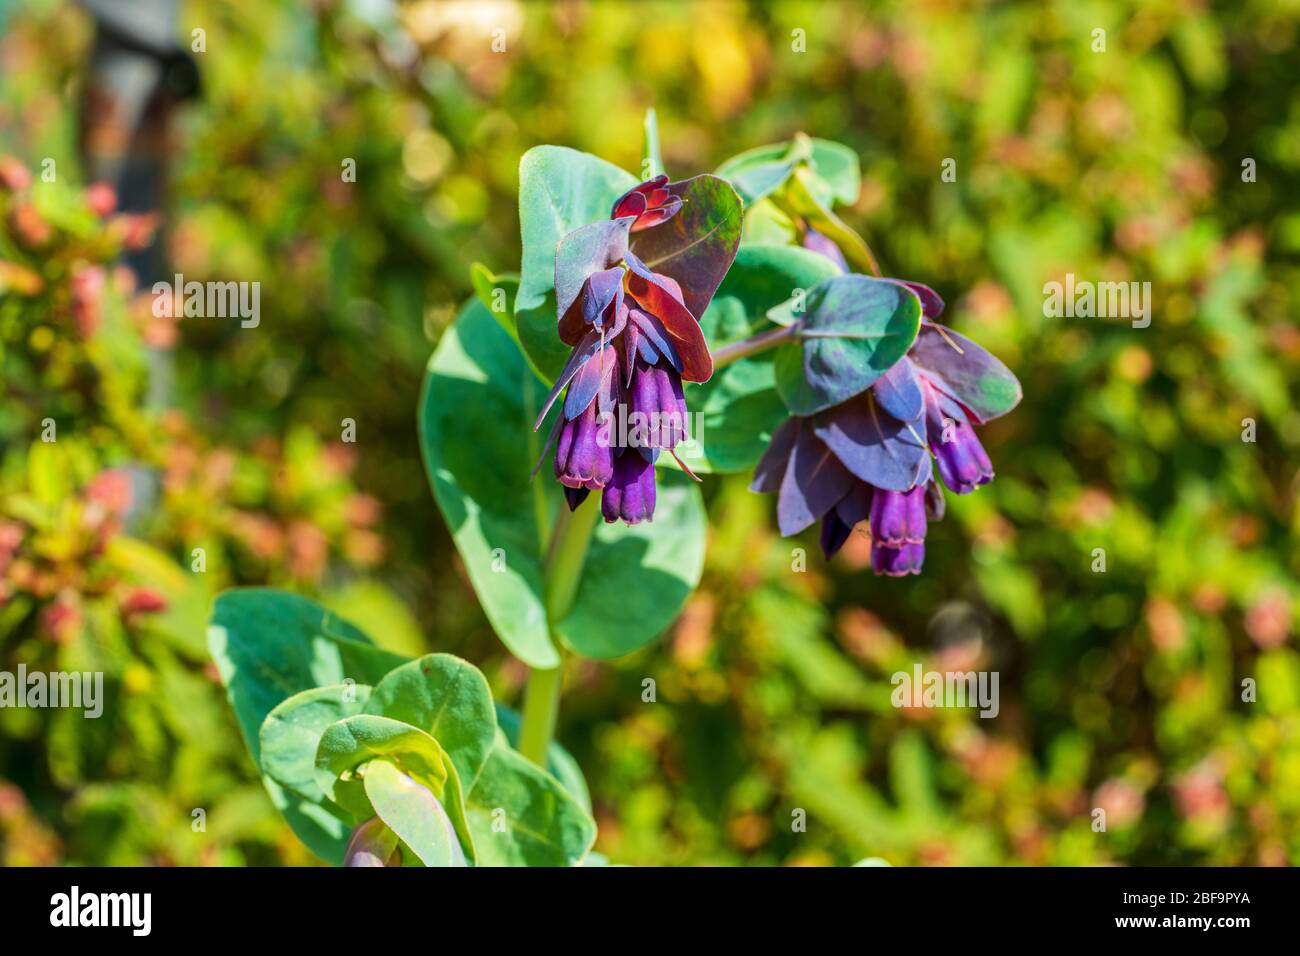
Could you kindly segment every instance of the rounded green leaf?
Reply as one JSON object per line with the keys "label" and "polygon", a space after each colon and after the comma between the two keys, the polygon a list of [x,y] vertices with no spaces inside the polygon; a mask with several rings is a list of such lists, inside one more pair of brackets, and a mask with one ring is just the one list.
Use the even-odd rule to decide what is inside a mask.
{"label": "rounded green leaf", "polygon": [[466,796],[466,812],[480,866],[571,866],[580,862],[595,841],[596,827],[591,817],[555,778],[510,748],[498,745],[493,750],[475,785]]}
{"label": "rounded green leaf", "polygon": [[[208,632],[208,643],[244,738],[255,763],[262,768],[259,731],[265,719],[278,704],[297,693],[353,679],[358,685],[376,683],[390,670],[408,659],[375,647],[361,631],[341,617],[300,596],[274,590],[249,588],[228,591],[217,598]],[[280,785],[264,772],[263,781],[271,801],[310,850],[329,863],[341,864],[354,819],[332,804],[316,802]]]}
{"label": "rounded green leaf", "polygon": [[412,725],[434,737],[452,760],[465,786],[471,786],[487,759],[495,739],[496,715],[487,681],[478,669],[453,655],[439,653],[425,656],[390,671],[369,694],[365,711]]}
{"label": "rounded green leaf", "polygon": [[400,721],[376,715],[363,714],[342,719],[329,726],[321,736],[316,756],[317,776],[327,794],[331,793],[338,778],[346,779],[359,766],[378,756],[394,756],[407,773],[438,796],[443,794],[449,775],[445,751],[433,737],[418,728]]}
{"label": "rounded green leaf", "polygon": [[749,207],[779,189],[802,162],[809,170],[819,196],[828,206],[833,202],[850,205],[857,201],[861,180],[858,156],[848,147],[832,141],[801,136],[793,141],[758,147],[739,154],[723,163],[716,172],[733,183]]}
{"label": "rounded green leaf", "polygon": [[471,283],[477,297],[511,336],[516,337],[514,313],[516,299],[520,281],[518,275],[508,273],[497,276],[481,263],[476,262],[471,265],[470,273]]}
{"label": "rounded green leaf", "polygon": [[466,854],[474,858],[474,846],[465,816],[463,791],[455,765],[437,740],[415,726],[382,716],[363,714],[341,720],[327,728],[318,747],[316,761],[318,782],[328,797],[361,820],[369,816],[372,808],[363,787],[364,769],[358,776],[358,770],[376,757],[388,758],[441,801],[461,835]]}
{"label": "rounded green leaf", "polygon": [[[528,369],[518,348],[477,302],[469,304],[445,334],[431,360],[425,381],[420,412],[421,444],[434,493],[486,615],[509,650],[531,667],[554,668],[560,662],[543,605],[544,546],[564,501],[559,485],[549,476],[547,464],[534,480],[529,477],[542,450],[542,437],[532,430],[546,389]],[[700,574],[706,526],[699,489],[662,480],[654,522],[636,526],[608,525],[600,527],[589,551],[573,608],[557,630],[578,652],[614,656],[634,650],[660,633],[674,617]],[[646,612],[628,615],[628,600]],[[622,594],[624,601],[611,600],[610,593]]]}
{"label": "rounded green leaf", "polygon": [[921,308],[917,295],[898,283],[851,273],[826,279],[810,292],[799,339],[777,349],[774,367],[776,388],[791,411],[798,415],[807,416],[839,404],[867,389],[908,351],[920,328]]}
{"label": "rounded green leaf", "polygon": [[328,799],[316,778],[316,756],[321,737],[329,726],[337,721],[363,712],[371,691],[367,685],[336,685],[304,691],[285,700],[270,712],[263,723],[259,734],[262,768],[267,775],[286,788],[308,799],[319,801]]}
{"label": "rounded green leaf", "polygon": [[402,841],[426,867],[463,867],[468,865],[452,820],[434,794],[386,760],[376,759],[367,764],[364,779],[365,792],[377,815]]}
{"label": "rounded green leaf", "polygon": [[[556,741],[552,740],[547,751],[547,769],[564,787],[567,792],[590,814],[592,807],[589,790],[579,764],[571,754]],[[517,745],[522,724],[522,717],[510,707],[497,703],[496,710],[498,727],[506,742],[513,747]]]}
{"label": "rounded green leaf", "polygon": [[260,765],[258,735],[265,717],[276,705],[296,693],[316,687],[340,684],[349,678],[358,683],[373,684],[408,658],[374,647],[366,635],[349,622],[303,597],[270,589],[245,588],[228,591],[217,597],[208,633],[209,646],[254,760]]}

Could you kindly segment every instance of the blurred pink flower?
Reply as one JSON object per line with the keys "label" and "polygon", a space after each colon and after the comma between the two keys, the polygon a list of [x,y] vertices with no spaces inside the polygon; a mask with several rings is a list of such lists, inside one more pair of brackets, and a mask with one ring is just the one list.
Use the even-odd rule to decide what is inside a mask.
{"label": "blurred pink flower", "polygon": [[132,497],[130,475],[122,469],[110,469],[100,472],[86,486],[83,493],[86,500],[99,505],[111,515],[120,516],[130,508]]}
{"label": "blurred pink flower", "polygon": [[1217,824],[1224,823],[1230,809],[1230,801],[1223,787],[1222,772],[1213,760],[1207,759],[1177,777],[1173,783],[1173,793],[1178,811],[1190,821]]}
{"label": "blurred pink flower", "polygon": [[40,614],[40,622],[43,630],[54,643],[65,644],[71,641],[76,635],[81,625],[81,615],[78,598],[75,593],[66,591],[59,594],[54,601],[43,609]]}
{"label": "blurred pink flower", "polygon": [[101,266],[81,266],[73,274],[71,279],[72,311],[80,334],[84,339],[94,335],[101,323],[103,311],[103,296],[106,280],[106,270]]}
{"label": "blurred pink flower", "polygon": [[116,209],[117,203],[117,197],[114,189],[109,183],[101,181],[91,184],[86,191],[86,199],[92,211],[101,218],[106,217]]}
{"label": "blurred pink flower", "polygon": [[13,156],[0,156],[0,186],[11,191],[18,191],[26,189],[31,183],[32,179],[31,174],[24,164]]}
{"label": "blurred pink flower", "polygon": [[1185,644],[1186,633],[1181,614],[1177,606],[1166,597],[1156,596],[1149,600],[1145,610],[1146,622],[1149,629],[1153,645],[1163,653],[1173,653]]}
{"label": "blurred pink flower", "polygon": [[119,609],[124,617],[131,618],[139,614],[158,613],[166,610],[168,606],[167,600],[159,593],[149,588],[141,587],[134,589],[120,602]]}
{"label": "blurred pink flower", "polygon": [[42,247],[52,238],[52,229],[30,201],[26,201],[15,204],[10,213],[10,225],[17,238],[24,246],[34,249]]}
{"label": "blurred pink flower", "polygon": [[1102,783],[1095,791],[1093,797],[1094,806],[1105,810],[1108,826],[1124,827],[1134,823],[1142,814],[1145,802],[1142,792],[1132,783],[1122,778],[1112,778]]}
{"label": "blurred pink flower", "polygon": [[1279,646],[1286,641],[1289,634],[1291,612],[1289,596],[1281,589],[1273,588],[1265,591],[1246,611],[1244,622],[1245,630],[1255,644],[1265,650]]}

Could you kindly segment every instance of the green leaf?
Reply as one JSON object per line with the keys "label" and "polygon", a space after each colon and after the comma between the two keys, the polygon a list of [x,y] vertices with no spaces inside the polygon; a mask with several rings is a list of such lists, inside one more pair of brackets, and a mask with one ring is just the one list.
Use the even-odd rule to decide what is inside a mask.
{"label": "green leaf", "polygon": [[518,339],[535,367],[541,370],[549,384],[564,366],[569,350],[558,338],[554,290],[555,251],[560,239],[575,229],[607,217],[615,200],[639,183],[632,175],[594,156],[563,147],[544,145],[529,150],[521,159],[519,205],[523,252],[520,284],[514,306]]}
{"label": "green leaf", "polygon": [[828,206],[831,200],[838,204],[852,205],[858,201],[861,188],[861,175],[858,155],[849,147],[836,142],[820,139],[812,139],[811,162],[807,165],[817,182],[824,185],[829,194],[823,193],[824,200]]}
{"label": "green leaf", "polygon": [[365,792],[378,817],[393,831],[426,867],[463,867],[468,865],[453,823],[441,804],[433,794],[387,760],[374,760],[367,764],[364,779]]}
{"label": "green leaf", "polygon": [[375,757],[396,756],[402,768],[418,782],[427,787],[437,796],[442,796],[449,777],[448,768],[450,763],[444,750],[437,740],[418,728],[398,720],[371,714],[363,714],[344,718],[330,725],[321,736],[316,756],[316,765],[323,790],[328,794],[334,791],[339,780],[348,780],[356,769]]}
{"label": "green leaf", "polygon": [[358,770],[376,757],[389,758],[417,783],[425,787],[442,802],[462,838],[465,852],[472,860],[475,856],[474,844],[467,822],[462,786],[454,763],[438,741],[422,730],[404,722],[376,715],[362,714],[341,720],[331,725],[322,735],[316,756],[317,778],[327,796],[361,820],[371,815],[369,796],[358,784]]}
{"label": "green leaf", "polygon": [[550,639],[543,605],[541,564],[544,530],[552,525],[561,498],[545,472],[530,483],[530,473],[541,452],[543,439],[531,429],[546,392],[524,364],[520,352],[478,303],[470,303],[444,335],[431,360],[424,383],[419,420],[422,450],[434,495],[465,565],[470,579],[493,629],[513,654],[533,668],[553,668],[559,665],[559,656]]}
{"label": "green leaf", "polygon": [[435,738],[454,763],[465,786],[472,786],[495,742],[496,716],[490,691],[482,673],[465,661],[448,654],[438,653],[419,658],[392,670],[374,687],[364,711],[412,725]]}
{"label": "green leaf", "polygon": [[476,783],[466,798],[467,815],[480,866],[570,866],[579,863],[595,840],[595,823],[586,811],[555,778],[510,748],[498,745],[492,752]]}
{"label": "green leaf", "polygon": [[[774,389],[773,353],[769,351],[735,362],[719,370],[706,384],[687,384],[685,394],[689,411],[701,415],[697,449],[693,444],[679,449],[684,461],[695,471],[724,473],[752,469],[768,445],[772,432],[789,413]],[[772,328],[767,312],[792,298],[797,290],[809,291],[824,279],[840,274],[838,268],[828,258],[800,247],[758,243],[741,246],[731,268],[701,321],[712,350]]]}
{"label": "green leaf", "polygon": [[799,133],[792,142],[767,145],[749,150],[726,161],[716,171],[718,175],[730,180],[744,199],[747,207],[780,189],[800,165],[809,171],[815,194],[828,207],[833,203],[852,205],[858,198],[861,180],[858,157],[850,148],[832,141],[810,138]]}
{"label": "green leaf", "polygon": [[476,262],[471,265],[470,279],[477,297],[511,336],[517,339],[514,316],[515,304],[520,283],[519,275],[512,273],[495,275],[483,264]]}
{"label": "green leaf", "polygon": [[[554,668],[560,663],[543,606],[544,544],[563,500],[559,485],[550,478],[548,465],[531,483],[529,477],[543,443],[532,427],[545,393],[542,385],[529,372],[518,349],[478,303],[469,304],[445,334],[431,360],[424,384],[420,417],[421,446],[434,493],[486,615],[509,650],[532,668]],[[655,521],[637,526],[604,525],[595,536],[572,609],[556,630],[576,651],[604,657],[628,653],[658,635],[674,618],[700,574],[706,525],[699,490],[662,475]]]}
{"label": "green leaf", "polygon": [[[586,812],[590,814],[592,808],[589,790],[579,765],[572,755],[554,739],[547,750],[547,769],[564,787]],[[517,746],[523,719],[516,711],[498,702],[496,706],[497,724],[502,736],[511,747]]]}
{"label": "green leaf", "polygon": [[918,297],[901,284],[857,274],[837,275],[822,282],[809,293],[801,340],[778,347],[774,365],[776,389],[794,414],[805,417],[834,406],[864,391],[906,353],[920,329],[921,307]]}
{"label": "green leaf", "polygon": [[259,731],[268,713],[283,700],[306,689],[342,684],[348,678],[359,684],[375,684],[391,669],[406,662],[407,658],[374,647],[367,636],[352,624],[303,597],[275,590],[250,588],[227,591],[217,598],[208,634],[210,648],[254,761],[260,766]]}
{"label": "green leaf", "polygon": [[314,802],[328,799],[316,776],[316,756],[321,738],[328,727],[339,720],[362,713],[372,689],[365,685],[336,685],[301,692],[285,700],[270,712],[262,725],[259,736],[262,765],[265,774],[289,790]]}
{"label": "green leaf", "polygon": [[376,635],[380,645],[391,652],[412,657],[419,656],[427,651],[428,643],[418,620],[402,599],[388,586],[375,579],[358,578],[347,582],[322,594],[319,601],[323,606],[353,622],[367,633]]}
{"label": "green leaf", "polygon": [[808,225],[836,243],[848,263],[856,270],[874,275],[880,275],[879,265],[864,239],[831,211],[828,195],[820,189],[814,175],[804,168],[798,168],[788,180],[779,200],[787,210],[804,219]]}
{"label": "green leaf", "polygon": [[[349,678],[360,684],[376,684],[388,670],[405,662],[406,658],[375,648],[355,626],[302,597],[267,589],[240,589],[226,592],[217,598],[208,634],[209,646],[253,760],[262,769],[259,730],[270,711],[292,695],[316,687],[336,685]],[[281,786],[264,773],[263,782],[273,803],[310,850],[328,862],[341,864],[353,821],[335,807],[315,803]]]}
{"label": "green leaf", "polygon": [[798,245],[800,241],[799,230],[791,216],[769,197],[746,207],[741,237],[742,246],[752,243],[761,243],[785,245]]}

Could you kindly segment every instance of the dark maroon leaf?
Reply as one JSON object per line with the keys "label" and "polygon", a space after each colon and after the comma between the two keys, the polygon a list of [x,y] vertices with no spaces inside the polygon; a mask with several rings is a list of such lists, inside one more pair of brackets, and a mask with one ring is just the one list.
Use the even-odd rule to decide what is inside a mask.
{"label": "dark maroon leaf", "polygon": [[534,431],[539,428],[553,404],[563,389],[575,376],[584,365],[599,351],[601,338],[599,332],[593,330],[575,347],[562,371],[549,392],[534,425]]}
{"label": "dark maroon leaf", "polygon": [[671,279],[648,271],[630,255],[627,261],[633,271],[627,281],[627,290],[644,311],[658,319],[673,341],[673,345],[681,360],[681,374],[686,381],[703,382],[711,378],[713,362],[704,334],[699,324],[680,299],[680,292]]}
{"label": "dark maroon leaf", "polygon": [[576,345],[581,337],[572,335],[576,325],[568,314],[578,301],[588,279],[595,273],[610,269],[621,261],[626,254],[630,217],[614,220],[603,220],[577,229],[563,237],[557,246],[555,256],[555,283],[557,314],[560,318],[561,338],[567,330],[571,339],[565,339],[566,344]]}
{"label": "dark maroon leaf", "polygon": [[979,424],[1012,411],[1022,398],[1021,386],[1013,373],[998,359],[976,343],[942,325],[926,323],[921,329],[908,355],[928,378],[970,410]]}
{"label": "dark maroon leaf", "polygon": [[880,409],[872,390],[811,418],[811,430],[855,477],[877,487],[895,491],[905,491],[914,486],[922,460],[930,457],[925,441],[925,425],[923,420],[905,424]]}
{"label": "dark maroon leaf", "polygon": [[914,367],[905,355],[888,371],[877,380],[872,389],[881,408],[890,415],[902,421],[913,421],[923,414],[925,406],[920,380]]}
{"label": "dark maroon leaf", "polygon": [[933,321],[943,313],[945,305],[941,297],[931,288],[923,284],[904,280],[894,280],[905,286],[914,292],[921,301],[923,318],[928,321]]}
{"label": "dark maroon leaf", "polygon": [[798,420],[789,416],[774,430],[769,444],[757,466],[750,487],[752,491],[762,493],[778,492],[786,470],[798,428]]}
{"label": "dark maroon leaf", "polygon": [[778,501],[778,524],[781,535],[786,536],[800,532],[822,517],[848,493],[855,479],[830,450],[816,438],[807,422],[795,418],[797,429],[787,468],[781,484]]}
{"label": "dark maroon leaf", "polygon": [[661,225],[635,233],[631,241],[631,249],[652,270],[676,280],[682,291],[684,304],[694,316],[702,316],[734,258],[740,241],[743,210],[743,203],[731,185],[718,177],[706,174],[668,185],[668,192],[682,201],[681,210]]}
{"label": "dark maroon leaf", "polygon": [[602,348],[598,348],[596,354],[583,364],[573,378],[565,398],[564,415],[566,419],[572,420],[584,411],[596,397],[614,361],[614,350],[608,342]]}

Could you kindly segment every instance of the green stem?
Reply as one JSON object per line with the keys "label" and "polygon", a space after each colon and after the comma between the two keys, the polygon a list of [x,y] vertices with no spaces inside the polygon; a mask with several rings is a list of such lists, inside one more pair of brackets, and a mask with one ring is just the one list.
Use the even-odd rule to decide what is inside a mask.
{"label": "green stem", "polygon": [[[589,499],[573,513],[563,508],[552,535],[544,569],[546,611],[552,626],[567,615],[575,598],[591,536],[599,514],[598,501]],[[521,754],[539,766],[547,766],[546,754],[554,732],[562,688],[562,663],[551,669],[533,669],[526,687],[518,749]]]}
{"label": "green stem", "polygon": [[645,113],[643,128],[644,135],[643,158],[643,179],[648,180],[665,172],[661,152],[656,112],[652,106]]}
{"label": "green stem", "polygon": [[546,755],[555,727],[562,684],[562,666],[549,669],[531,670],[526,687],[518,747],[520,753],[535,764],[544,768],[548,765]]}
{"label": "green stem", "polygon": [[549,620],[553,623],[562,620],[571,610],[593,531],[600,513],[599,498],[593,495],[575,511],[571,512],[563,508],[556,523],[545,564],[545,602]]}
{"label": "green stem", "polygon": [[714,372],[734,362],[774,347],[794,337],[799,329],[799,322],[791,325],[774,328],[751,337],[722,347],[713,352]]}

